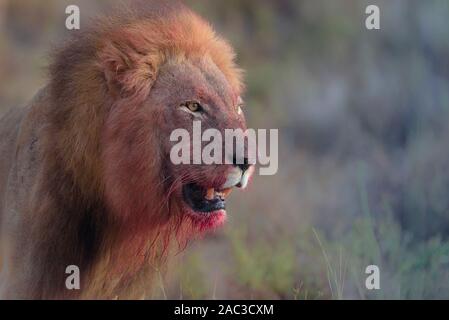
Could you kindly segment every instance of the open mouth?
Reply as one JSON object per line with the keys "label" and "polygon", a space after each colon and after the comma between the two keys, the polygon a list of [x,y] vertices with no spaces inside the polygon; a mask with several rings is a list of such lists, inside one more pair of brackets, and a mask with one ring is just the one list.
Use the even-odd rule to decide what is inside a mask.
{"label": "open mouth", "polygon": [[226,210],[226,199],[231,192],[233,188],[219,189],[203,187],[195,183],[191,183],[183,186],[182,192],[185,203],[196,213],[203,214],[212,214],[218,212],[222,210]]}

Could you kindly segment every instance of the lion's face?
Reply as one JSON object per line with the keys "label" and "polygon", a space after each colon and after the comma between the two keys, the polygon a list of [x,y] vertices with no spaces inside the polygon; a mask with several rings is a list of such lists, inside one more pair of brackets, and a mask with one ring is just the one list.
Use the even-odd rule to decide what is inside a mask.
{"label": "lion's face", "polygon": [[156,16],[145,16],[138,22],[124,24],[121,29],[112,24],[103,38],[97,40],[101,44],[95,65],[99,73],[97,78],[105,82],[105,92],[112,101],[112,106],[107,112],[101,144],[102,152],[102,182],[104,182],[106,202],[117,215],[128,218],[136,217],[137,225],[159,225],[158,221],[167,222],[170,217],[187,217],[202,229],[218,226],[226,216],[226,198],[234,186],[245,188],[253,168],[247,165],[232,165],[235,157],[241,164],[241,154],[235,155],[222,149],[222,164],[209,165],[192,163],[177,165],[172,162],[170,155],[175,143],[170,138],[174,130],[183,129],[189,132],[192,144],[201,143],[203,147],[208,144],[193,136],[194,121],[201,121],[201,133],[213,128],[220,132],[225,145],[225,129],[236,129],[247,130],[239,95],[242,89],[241,72],[234,62],[235,54],[231,47],[212,30],[209,24],[187,9],[177,7],[174,11],[167,12],[168,18],[160,19]]}
{"label": "lion's face", "polygon": [[[212,62],[206,59],[194,61],[186,61],[179,63],[169,63],[163,67],[148,99],[147,108],[155,108],[160,115],[159,130],[163,177],[167,191],[171,193],[170,198],[181,208],[182,214],[189,215],[193,220],[210,227],[219,225],[226,216],[226,199],[233,187],[245,188],[252,171],[251,166],[232,164],[235,157],[233,153],[227,155],[224,146],[225,129],[237,129],[246,130],[246,123],[243,112],[243,102],[237,93],[232,90],[223,74]],[[193,136],[193,121],[201,122],[201,132],[211,128],[219,130],[222,134],[222,164],[193,164],[193,147],[190,143],[191,164],[174,164],[170,157],[171,150],[176,142],[170,140],[171,133],[177,129],[184,129],[189,132],[190,141],[194,143],[199,142],[204,147],[209,141],[201,142],[201,138]],[[228,159],[231,164],[225,164],[225,159]]]}
{"label": "lion's face", "polygon": [[[221,71],[208,59],[203,57],[196,60],[171,61],[162,66],[147,98],[143,105],[137,109],[124,105],[115,107],[107,122],[109,134],[107,150],[112,154],[106,155],[107,159],[119,159],[106,164],[107,183],[106,187],[111,201],[116,203],[119,211],[127,211],[131,208],[140,211],[164,207],[171,214],[178,214],[187,217],[202,229],[212,228],[221,224],[226,219],[226,198],[234,187],[245,188],[254,168],[246,164],[232,164],[236,155],[225,153],[225,129],[237,129],[246,130],[246,124],[242,108],[242,101],[238,93],[234,91]],[[177,129],[185,129],[189,134],[193,143],[193,121],[201,121],[201,132],[211,128],[219,130],[223,136],[222,164],[193,164],[193,147],[191,144],[191,164],[175,164],[171,161],[170,154],[173,147],[177,142],[170,139],[172,132]],[[199,142],[204,147],[209,142]],[[111,185],[121,184],[113,189]],[[160,192],[159,196],[154,196],[155,192]],[[230,164],[224,164],[227,158]],[[121,154],[113,155],[118,150]],[[130,215],[137,214],[128,211]]]}

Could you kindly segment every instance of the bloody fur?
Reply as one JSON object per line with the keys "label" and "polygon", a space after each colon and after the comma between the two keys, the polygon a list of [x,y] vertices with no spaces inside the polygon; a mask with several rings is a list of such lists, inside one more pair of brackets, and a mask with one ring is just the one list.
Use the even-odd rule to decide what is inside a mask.
{"label": "bloody fur", "polygon": [[[155,129],[162,120],[156,112],[143,112],[141,107],[150,93],[161,66],[170,61],[181,61],[206,57],[220,69],[237,97],[242,90],[241,72],[234,63],[234,54],[230,46],[215,34],[209,25],[186,7],[175,2],[160,4],[156,1],[136,8],[119,9],[115,14],[99,19],[87,30],[78,32],[60,49],[55,53],[50,68],[50,82],[32,102],[32,110],[45,105],[45,124],[28,132],[18,131],[18,141],[22,136],[35,137],[37,145],[43,148],[39,183],[28,194],[31,204],[26,206],[27,218],[35,221],[23,231],[29,239],[22,239],[15,246],[26,246],[32,249],[27,261],[33,264],[29,271],[25,271],[19,258],[10,268],[23,268],[25,288],[5,295],[14,298],[139,298],[148,293],[152,277],[164,262],[173,242],[182,248],[188,240],[222,224],[226,216],[219,214],[213,219],[185,215],[171,197],[172,193],[178,190],[185,177],[163,176],[163,159],[159,153],[160,133]],[[69,291],[65,289],[65,267],[70,264],[79,266],[82,274],[81,291]],[[138,125],[143,122],[153,123],[155,127]]]}

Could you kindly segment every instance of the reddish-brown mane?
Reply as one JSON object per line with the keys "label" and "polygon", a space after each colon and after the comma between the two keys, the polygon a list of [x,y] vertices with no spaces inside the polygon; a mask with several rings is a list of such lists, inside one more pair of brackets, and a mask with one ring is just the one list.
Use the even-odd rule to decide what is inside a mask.
{"label": "reddish-brown mane", "polygon": [[140,4],[134,8],[123,9],[105,18],[100,18],[87,30],[75,35],[64,47],[57,52],[50,69],[51,85],[51,93],[55,101],[53,113],[55,121],[63,131],[60,143],[68,167],[78,174],[76,178],[85,190],[101,190],[101,183],[98,179],[99,168],[98,145],[93,145],[100,142],[100,127],[92,124],[103,119],[108,107],[117,101],[110,101],[103,78],[106,69],[113,73],[108,81],[117,81],[121,91],[117,93],[118,102],[137,106],[147,97],[160,66],[169,60],[193,59],[208,56],[218,66],[236,92],[242,91],[241,70],[235,66],[233,49],[221,38],[216,35],[208,23],[184,6],[176,2],[157,2],[150,1],[149,5]]}
{"label": "reddish-brown mane", "polygon": [[[32,227],[30,238],[37,239],[32,245],[36,254],[33,273],[35,283],[33,296],[42,298],[63,297],[78,294],[61,290],[65,277],[64,271],[67,264],[79,265],[82,273],[82,297],[113,297],[119,292],[132,297],[142,294],[149,283],[138,280],[147,278],[165,257],[171,239],[177,239],[183,246],[187,237],[200,233],[205,226],[194,224],[186,218],[176,214],[177,208],[169,200],[172,190],[178,181],[173,181],[169,189],[163,188],[164,182],[160,172],[162,160],[157,148],[160,139],[155,128],[133,125],[144,119],[156,124],[162,121],[157,113],[144,114],[140,107],[150,93],[161,66],[170,61],[208,59],[219,68],[237,95],[242,89],[241,72],[234,63],[234,54],[230,46],[215,34],[208,24],[188,9],[178,3],[162,4],[151,3],[134,9],[120,10],[114,15],[99,20],[87,30],[76,32],[67,44],[55,53],[50,69],[50,84],[42,95],[46,105],[45,116],[49,123],[44,127],[45,136],[41,138],[44,154],[42,181],[37,189],[32,205],[39,208],[33,215],[42,219]],[[142,149],[128,149],[130,139]]]}

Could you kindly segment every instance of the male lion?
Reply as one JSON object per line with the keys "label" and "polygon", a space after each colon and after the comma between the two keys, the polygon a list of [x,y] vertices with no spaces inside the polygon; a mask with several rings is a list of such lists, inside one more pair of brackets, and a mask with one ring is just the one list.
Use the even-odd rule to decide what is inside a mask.
{"label": "male lion", "polygon": [[[136,9],[121,10],[114,15],[99,20],[88,29],[74,32],[72,39],[56,53],[50,67],[50,83],[40,91],[27,107],[13,109],[0,120],[0,250],[1,261],[0,292],[2,298],[50,299],[79,298],[136,298],[144,296],[152,275],[165,255],[171,239],[182,241],[205,230],[219,226],[226,219],[225,199],[233,186],[245,187],[252,168],[247,165],[174,165],[170,160],[170,132],[181,127],[191,132],[193,120],[201,121],[203,129],[215,128],[223,132],[225,128],[246,130],[245,120],[240,109],[242,85],[241,72],[235,65],[233,49],[216,35],[208,24],[181,4],[156,1]],[[66,288],[66,268],[73,265],[80,269],[81,285],[79,291]]]}

